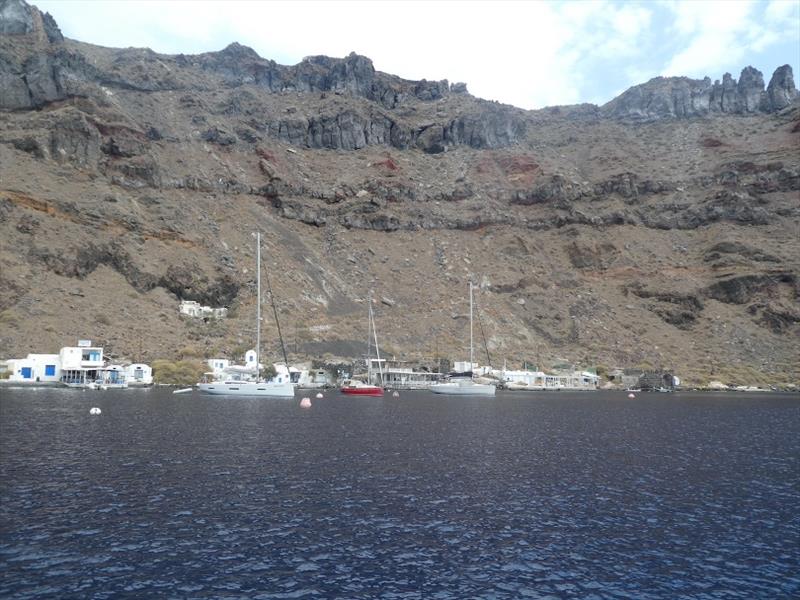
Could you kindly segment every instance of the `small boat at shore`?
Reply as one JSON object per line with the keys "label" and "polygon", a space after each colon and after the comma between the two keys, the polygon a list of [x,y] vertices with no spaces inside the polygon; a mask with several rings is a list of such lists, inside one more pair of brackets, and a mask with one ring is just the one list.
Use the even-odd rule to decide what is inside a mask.
{"label": "small boat at shore", "polygon": [[[340,389],[341,393],[349,395],[374,396],[383,396],[384,391],[382,386],[383,376],[372,307],[372,294],[370,293],[367,300],[368,306],[368,329],[366,358],[367,366],[367,382],[351,379],[345,380]],[[372,361],[370,357],[371,344],[374,338],[379,374],[379,385],[372,385]]]}
{"label": "small boat at shore", "polygon": [[381,387],[369,384],[356,380],[345,380],[340,390],[341,393],[349,395],[376,396],[383,396],[384,391]]}
{"label": "small boat at shore", "polygon": [[452,380],[432,385],[429,389],[432,393],[438,394],[455,395],[494,396],[496,391],[495,385],[479,383],[470,378]]}

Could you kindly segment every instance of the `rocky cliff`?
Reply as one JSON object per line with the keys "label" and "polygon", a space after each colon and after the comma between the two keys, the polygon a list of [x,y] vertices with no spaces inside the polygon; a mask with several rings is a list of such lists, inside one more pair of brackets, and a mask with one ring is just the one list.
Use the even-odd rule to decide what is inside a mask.
{"label": "rocky cliff", "polygon": [[[409,81],[377,71],[367,57],[311,57],[294,66],[281,66],[238,44],[200,56],[160,55],[145,49],[110,49],[63,38],[53,18],[20,0],[0,0],[0,347],[7,356],[55,349],[78,338],[93,338],[119,356],[152,360],[184,352],[202,355],[240,352],[253,338],[254,288],[253,230],[264,232],[265,262],[292,357],[348,356],[359,352],[366,329],[364,299],[371,288],[383,300],[377,312],[379,334],[389,353],[414,359],[466,356],[466,281],[478,283],[482,362],[517,361],[672,367],[697,380],[726,372],[772,381],[798,380],[800,165],[800,109],[790,67],[779,67],[765,88],[762,74],[748,66],[737,80],[658,78],[630,89],[604,106],[585,105],[529,111],[474,98],[463,83]],[[231,307],[231,318],[219,323],[196,322],[178,317],[179,298]],[[279,355],[274,323],[265,322],[267,350]]]}
{"label": "rocky cliff", "polygon": [[640,120],[653,120],[664,118],[705,116],[711,113],[728,113],[741,114],[777,112],[796,102],[798,93],[795,87],[791,67],[785,65],[776,69],[766,89],[762,73],[750,66],[743,69],[738,82],[729,73],[725,73],[721,83],[718,79],[712,84],[708,77],[699,80],[682,77],[657,77],[644,84],[631,88],[602,107],[599,112],[610,117]]}

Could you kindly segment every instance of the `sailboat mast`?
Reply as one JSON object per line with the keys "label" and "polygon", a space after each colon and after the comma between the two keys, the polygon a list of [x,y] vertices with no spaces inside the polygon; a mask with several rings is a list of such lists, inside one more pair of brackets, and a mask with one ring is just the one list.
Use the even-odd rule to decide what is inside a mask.
{"label": "sailboat mast", "polygon": [[286,367],[288,373],[289,368],[288,359],[283,338],[274,297],[268,273],[266,275],[266,280],[272,308],[275,320],[280,343],[283,356]]}
{"label": "sailboat mast", "polygon": [[371,385],[372,384],[371,375],[372,372],[370,356],[371,342],[371,329],[372,323],[371,318],[372,292],[370,291],[367,298],[368,310],[368,330],[367,337],[366,356],[365,354],[367,369],[367,383]]}
{"label": "sailboat mast", "polygon": [[256,232],[257,248],[257,299],[256,322],[256,358],[256,381],[260,381],[260,349],[261,305],[261,288],[260,279],[261,275],[260,252],[260,232]]}
{"label": "sailboat mast", "polygon": [[470,280],[469,285],[470,311],[470,372],[473,368],[473,310],[472,287],[472,283]]}
{"label": "sailboat mast", "polygon": [[383,379],[382,368],[379,350],[376,329],[374,321],[374,314],[372,310],[372,305],[370,300],[370,306],[369,315],[373,333],[376,351],[376,355],[378,364],[379,376],[379,384],[383,387]]}

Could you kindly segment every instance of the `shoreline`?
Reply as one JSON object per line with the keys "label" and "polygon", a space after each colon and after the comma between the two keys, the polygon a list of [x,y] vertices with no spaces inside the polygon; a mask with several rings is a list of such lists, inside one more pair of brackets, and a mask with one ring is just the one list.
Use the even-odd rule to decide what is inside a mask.
{"label": "shoreline", "polygon": [[[667,392],[660,392],[653,390],[637,390],[633,393],[639,394],[643,393],[652,394],[696,392],[709,393],[731,393],[735,394],[748,393],[795,393],[800,394],[800,389],[796,386],[784,387],[762,388],[754,386],[740,386],[723,388],[715,386],[713,387],[690,387],[680,388]],[[0,389],[45,389],[56,388],[71,389],[58,382],[24,382],[4,380],[0,380]],[[623,393],[633,391],[625,388],[609,387],[600,387],[593,389],[560,390],[556,389],[548,390],[511,390],[498,387],[498,391],[507,392],[512,394],[521,392],[536,393],[590,392],[618,392]],[[187,387],[177,384],[154,383],[149,385],[130,385],[126,389],[142,390],[160,388],[176,388]],[[425,391],[425,388],[418,388],[413,391]]]}

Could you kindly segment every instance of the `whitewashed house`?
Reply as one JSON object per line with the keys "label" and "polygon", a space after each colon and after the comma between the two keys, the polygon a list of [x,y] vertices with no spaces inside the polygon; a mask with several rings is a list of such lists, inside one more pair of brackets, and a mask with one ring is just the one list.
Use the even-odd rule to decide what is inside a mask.
{"label": "whitewashed house", "polygon": [[217,358],[207,360],[207,364],[211,370],[211,373],[215,375],[219,375],[223,373],[230,365],[230,361],[227,359]]}
{"label": "whitewashed house", "polygon": [[70,386],[81,386],[98,379],[99,371],[104,367],[103,348],[92,346],[91,340],[79,340],[77,347],[62,347],[59,354],[61,365],[61,374],[58,381]]}
{"label": "whitewashed house", "polygon": [[492,373],[492,368],[489,366],[480,366],[479,363],[471,363],[468,361],[455,361],[453,364],[453,372],[458,373],[472,372],[477,377],[481,377],[490,376]]}
{"label": "whitewashed house", "polygon": [[125,367],[126,375],[126,379],[129,386],[148,386],[153,384],[153,378],[152,369],[149,365],[141,363],[135,363]]}
{"label": "whitewashed house", "polygon": [[201,318],[208,319],[210,318],[219,319],[227,317],[227,307],[214,308],[200,305],[198,302],[194,301],[182,300],[179,309],[180,314],[183,314],[193,318]]}
{"label": "whitewashed house", "polygon": [[[255,380],[257,372],[256,365],[256,354],[255,350],[248,350],[245,355],[245,364],[241,365],[231,363],[229,359],[216,358],[207,360],[207,363],[211,370],[204,374],[204,381],[251,381]],[[281,369],[286,370],[283,365],[275,365],[278,373],[282,373]],[[263,363],[259,363],[260,369],[264,369]]]}
{"label": "whitewashed house", "polygon": [[[288,370],[289,377],[291,382],[295,388],[306,389],[312,389],[323,388],[334,385],[335,379],[329,372],[323,369],[312,369],[307,365],[300,365],[298,366],[290,366]],[[276,373],[285,369],[285,365],[275,365]]]}
{"label": "whitewashed house", "polygon": [[61,357],[57,354],[28,354],[26,358],[16,359],[9,359],[6,364],[10,374],[8,380],[12,382],[33,384],[38,383],[57,383],[61,375]]}

